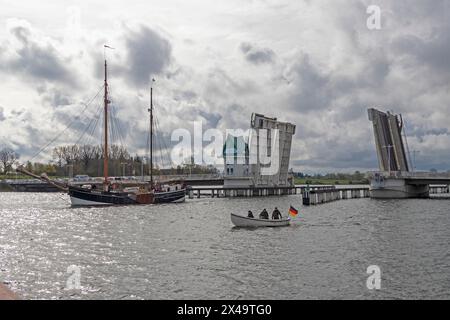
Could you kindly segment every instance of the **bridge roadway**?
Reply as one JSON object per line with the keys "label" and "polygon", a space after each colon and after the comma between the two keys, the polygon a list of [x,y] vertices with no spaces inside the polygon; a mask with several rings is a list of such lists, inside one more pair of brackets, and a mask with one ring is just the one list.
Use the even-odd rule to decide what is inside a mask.
{"label": "bridge roadway", "polygon": [[406,180],[407,184],[414,185],[450,185],[450,172],[445,173],[431,172],[411,172],[393,171],[391,172],[369,172],[368,174],[370,179],[374,179],[376,174],[381,176],[386,179],[399,179]]}
{"label": "bridge roadway", "polygon": [[367,174],[370,181],[370,194],[371,198],[395,199],[400,198],[429,198],[430,194],[434,192],[433,185],[450,185],[450,173],[426,172],[384,171],[379,172],[371,172]]}

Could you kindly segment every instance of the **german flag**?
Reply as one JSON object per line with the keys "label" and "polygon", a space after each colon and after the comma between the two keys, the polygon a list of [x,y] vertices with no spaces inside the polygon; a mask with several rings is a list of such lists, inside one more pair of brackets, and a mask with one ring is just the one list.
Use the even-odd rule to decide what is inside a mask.
{"label": "german flag", "polygon": [[289,214],[294,217],[298,214],[298,210],[291,206],[290,205]]}

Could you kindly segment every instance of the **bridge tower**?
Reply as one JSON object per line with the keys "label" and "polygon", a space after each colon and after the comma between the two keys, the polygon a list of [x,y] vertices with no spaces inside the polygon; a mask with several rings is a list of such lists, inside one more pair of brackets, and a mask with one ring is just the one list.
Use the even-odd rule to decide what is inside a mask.
{"label": "bridge tower", "polygon": [[382,112],[373,108],[368,110],[369,119],[373,124],[375,143],[378,159],[380,172],[373,173],[369,175],[370,181],[370,194],[372,198],[425,198],[429,197],[429,184],[417,184],[413,179],[414,173],[410,172],[411,164],[408,162],[409,156],[405,147],[405,142],[402,138],[402,134],[404,127],[404,123],[401,115],[396,115],[389,112]]}

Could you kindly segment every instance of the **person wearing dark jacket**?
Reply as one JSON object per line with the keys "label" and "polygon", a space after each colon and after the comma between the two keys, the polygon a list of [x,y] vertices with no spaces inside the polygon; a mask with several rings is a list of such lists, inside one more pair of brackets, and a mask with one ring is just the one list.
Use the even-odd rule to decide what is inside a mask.
{"label": "person wearing dark jacket", "polygon": [[282,219],[282,217],[281,213],[276,206],[272,214],[272,219],[277,220]]}
{"label": "person wearing dark jacket", "polygon": [[248,213],[248,218],[254,218],[254,216],[252,212],[252,211],[249,210]]}
{"label": "person wearing dark jacket", "polygon": [[260,213],[259,218],[262,219],[269,219],[269,215],[266,209],[265,209]]}

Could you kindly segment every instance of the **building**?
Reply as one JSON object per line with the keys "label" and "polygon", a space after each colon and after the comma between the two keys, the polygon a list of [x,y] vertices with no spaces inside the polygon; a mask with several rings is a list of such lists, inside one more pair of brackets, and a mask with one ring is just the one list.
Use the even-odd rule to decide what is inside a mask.
{"label": "building", "polygon": [[277,121],[277,118],[270,118],[263,115],[254,113],[251,118],[251,129],[248,137],[238,137],[228,136],[224,148],[224,160],[226,155],[235,157],[233,162],[225,163],[224,187],[283,187],[293,185],[292,177],[288,176],[292,138],[295,133],[296,126],[290,123]]}
{"label": "building", "polygon": [[223,148],[224,168],[224,186],[248,186],[254,184],[249,173],[249,149],[246,137],[242,136],[238,136],[228,135]]}

